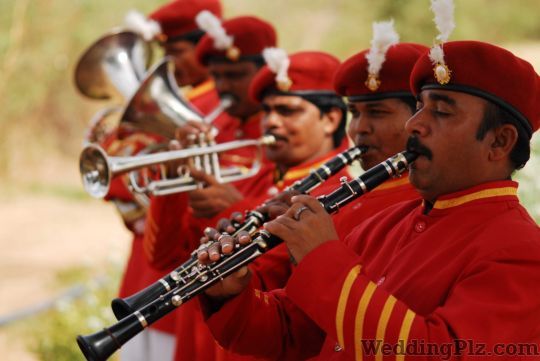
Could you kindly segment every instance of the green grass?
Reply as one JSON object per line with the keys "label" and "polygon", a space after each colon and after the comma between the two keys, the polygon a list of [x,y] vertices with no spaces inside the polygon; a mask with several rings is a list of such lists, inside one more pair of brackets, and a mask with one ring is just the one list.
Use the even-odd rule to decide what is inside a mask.
{"label": "green grass", "polygon": [[[87,288],[82,296],[74,299],[67,299],[59,302],[50,310],[36,316],[30,317],[11,329],[26,341],[28,348],[41,361],[64,361],[85,360],[76,343],[76,336],[80,334],[85,335],[96,332],[113,323],[115,319],[110,307],[110,301],[116,296],[118,287],[118,280],[120,272],[119,268],[111,266],[104,271],[107,275],[100,279],[96,278],[92,270],[82,267],[70,269],[59,273],[57,277],[57,283],[58,289],[65,290],[76,284],[82,284]],[[117,360],[117,356],[110,359]]]}

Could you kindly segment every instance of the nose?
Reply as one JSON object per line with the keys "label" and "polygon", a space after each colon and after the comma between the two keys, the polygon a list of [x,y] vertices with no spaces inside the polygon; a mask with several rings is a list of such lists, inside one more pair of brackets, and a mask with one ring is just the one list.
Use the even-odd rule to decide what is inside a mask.
{"label": "nose", "polygon": [[371,122],[367,118],[360,116],[352,117],[348,132],[351,139],[355,139],[357,135],[361,135],[365,136],[370,134],[374,131]]}
{"label": "nose", "polygon": [[426,110],[422,108],[417,111],[411,118],[409,118],[405,124],[405,129],[410,136],[414,134],[423,137],[427,136],[430,132],[430,130],[427,119]]}
{"label": "nose", "polygon": [[263,125],[267,130],[270,129],[274,129],[283,126],[283,124],[282,120],[278,114],[277,115],[275,111],[270,110],[269,112],[265,113],[265,115],[263,118]]}

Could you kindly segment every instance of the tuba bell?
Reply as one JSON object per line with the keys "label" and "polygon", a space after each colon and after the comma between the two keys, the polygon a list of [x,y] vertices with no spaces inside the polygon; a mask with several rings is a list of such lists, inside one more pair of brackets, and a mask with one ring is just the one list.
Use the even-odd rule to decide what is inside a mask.
{"label": "tuba bell", "polygon": [[120,30],[113,30],[95,41],[83,54],[79,59],[75,69],[75,85],[80,92],[87,97],[94,99],[130,99],[137,89],[144,78],[151,59],[152,51],[150,43],[144,40],[142,36],[135,32]]}
{"label": "tuba bell", "polygon": [[185,125],[187,121],[205,122],[204,116],[182,97],[174,78],[172,69],[174,65],[171,61],[170,57],[165,57],[152,67],[145,78],[138,87],[137,91],[133,95],[125,108],[120,121],[120,126],[152,133],[163,136],[167,139],[174,139],[175,128]]}

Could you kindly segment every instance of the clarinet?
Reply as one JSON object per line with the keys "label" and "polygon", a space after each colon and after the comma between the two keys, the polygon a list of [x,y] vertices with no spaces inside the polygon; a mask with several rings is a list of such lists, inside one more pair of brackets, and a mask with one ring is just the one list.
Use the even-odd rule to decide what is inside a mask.
{"label": "clarinet", "polygon": [[[96,333],[86,336],[77,336],[77,342],[86,359],[90,361],[101,361],[105,360],[124,344],[147,327],[211,286],[281,243],[283,241],[263,229],[256,238],[249,244],[241,247],[234,253],[230,255],[223,255],[221,260],[208,265],[197,265],[185,278],[186,283],[172,290],[110,327]],[[340,208],[376,187],[389,178],[400,175],[417,157],[416,153],[406,151],[399,153],[367,171],[359,177],[348,182],[343,180],[339,188],[327,195],[319,197],[319,201],[327,212],[331,214],[336,212]]]}
{"label": "clarinet", "polygon": [[[186,276],[191,274],[192,270],[198,265],[197,250],[194,250],[191,254],[189,259],[170,273],[144,289],[126,298],[115,298],[111,303],[112,310],[118,321],[155,300],[164,294],[176,288],[187,284]],[[340,153],[316,169],[310,172],[310,174],[301,180],[297,181],[292,185],[284,190],[286,191],[294,190],[303,193],[308,193],[357,159],[367,151],[367,147],[353,147]],[[241,231],[245,231],[252,235],[256,233],[262,224],[269,220],[267,215],[261,213],[255,210],[246,213],[245,221],[239,224],[233,224],[235,230],[232,236],[236,236]]]}

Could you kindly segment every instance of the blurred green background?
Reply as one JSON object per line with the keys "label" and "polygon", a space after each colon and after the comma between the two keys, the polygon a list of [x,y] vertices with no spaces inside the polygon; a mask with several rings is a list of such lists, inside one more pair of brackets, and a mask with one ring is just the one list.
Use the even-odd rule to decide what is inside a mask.
{"label": "blurred green background", "polygon": [[[121,24],[126,11],[132,8],[148,13],[165,1],[149,0],[118,1],[96,0],[1,0],[0,5],[0,98],[2,102],[0,109],[0,177],[9,179],[17,178],[23,168],[29,170],[44,164],[44,156],[76,161],[86,123],[95,110],[101,108],[104,104],[85,100],[75,92],[72,81],[73,68],[79,54],[95,39],[112,27]],[[253,0],[224,0],[225,15],[255,14],[271,21],[277,27],[281,46],[290,51],[305,49],[324,49],[344,59],[369,45],[372,21],[393,18],[402,41],[413,41],[430,44],[436,34],[428,0],[275,0],[271,1]],[[540,40],[540,2],[536,0],[456,0],[456,29],[450,39],[476,39],[503,44],[529,44]],[[33,175],[32,180],[38,181],[39,176]],[[25,173],[23,180],[28,181]]]}
{"label": "blurred green background", "polygon": [[[68,231],[66,239],[79,238],[81,230],[69,217],[76,206],[89,210],[84,222],[97,233],[110,231],[95,216],[104,205],[88,198],[79,183],[77,162],[86,125],[94,112],[106,106],[108,102],[90,101],[79,95],[73,85],[73,70],[79,55],[95,40],[108,30],[122,23],[125,13],[132,8],[147,13],[166,2],[155,0],[1,0],[0,5],[0,184],[0,216],[9,223],[15,207],[19,208],[22,227],[36,228],[30,237],[37,248],[46,237],[54,238],[59,230]],[[267,19],[277,27],[280,46],[290,51],[317,49],[328,51],[343,59],[369,46],[372,21],[393,18],[402,41],[413,41],[430,45],[436,35],[428,0],[223,0],[225,17],[250,14]],[[112,321],[112,314],[104,314],[105,305],[116,291],[115,280],[121,267],[88,265],[74,268],[75,257],[64,265],[48,266],[45,260],[41,273],[51,269],[53,281],[48,285],[51,296],[75,282],[85,282],[101,274],[115,275],[98,297],[84,302],[58,306],[56,310],[5,329],[0,326],[0,353],[9,360],[14,339],[23,339],[19,346],[29,350],[12,356],[11,360],[65,360],[82,359],[76,348],[73,335]],[[456,0],[456,28],[450,40],[473,39],[491,42],[510,48],[540,69],[540,0]],[[540,171],[540,139],[535,136],[531,161],[518,176],[521,182],[520,195],[531,213],[540,220],[540,208],[537,195],[540,190],[537,176]],[[8,259],[5,252],[0,258],[0,289],[8,278],[25,273],[17,267],[31,250],[27,249]],[[40,199],[44,215],[51,205],[57,205],[66,214],[47,224],[54,229],[43,232],[37,225],[41,217],[36,217],[36,199]],[[16,247],[19,229],[7,229],[0,236],[0,247]],[[121,222],[114,218],[114,227],[122,228]],[[124,254],[129,242],[129,237],[125,234]],[[5,289],[1,291],[16,294],[17,290]],[[116,217],[109,209],[105,217]],[[86,257],[99,257],[90,251]],[[68,282],[64,274],[71,274]],[[2,269],[2,263],[11,265]]]}

